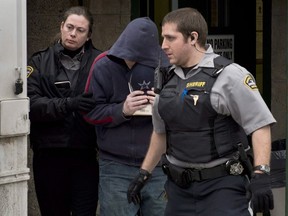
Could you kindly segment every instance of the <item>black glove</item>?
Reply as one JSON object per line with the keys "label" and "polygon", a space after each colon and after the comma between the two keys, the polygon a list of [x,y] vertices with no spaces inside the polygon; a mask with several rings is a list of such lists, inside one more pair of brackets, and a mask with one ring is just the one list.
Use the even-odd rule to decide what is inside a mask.
{"label": "black glove", "polygon": [[253,210],[254,213],[262,212],[264,213],[268,213],[269,211],[270,210],[274,208],[273,193],[272,195],[271,187],[270,178],[268,174],[253,173],[250,184],[248,187],[248,192],[252,193],[251,194],[251,206]]}
{"label": "black glove", "polygon": [[90,111],[95,107],[96,103],[96,102],[93,97],[93,93],[84,93],[82,94],[72,98],[67,98],[67,109],[71,111],[89,112]]}
{"label": "black glove", "polygon": [[128,203],[129,203],[133,202],[135,205],[140,203],[141,200],[140,193],[141,190],[146,183],[147,181],[151,176],[151,175],[147,170],[141,169],[140,168],[139,173],[130,184],[128,189],[127,194]]}

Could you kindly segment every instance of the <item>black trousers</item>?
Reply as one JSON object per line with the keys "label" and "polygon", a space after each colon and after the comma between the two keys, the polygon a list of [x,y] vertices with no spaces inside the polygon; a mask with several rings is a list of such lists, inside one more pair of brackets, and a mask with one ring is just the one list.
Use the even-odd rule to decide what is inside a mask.
{"label": "black trousers", "polygon": [[170,180],[168,179],[165,185],[166,193],[168,200],[165,212],[165,216],[251,216],[248,205],[250,200],[246,196],[246,188],[248,181],[245,176],[235,176],[229,175],[223,177],[191,183],[190,187],[183,189],[178,186]]}
{"label": "black trousers", "polygon": [[34,151],[33,160],[33,169],[35,188],[38,201],[41,213],[42,216],[95,216],[97,207],[98,197],[99,168],[98,163],[96,150],[62,149],[58,149],[42,149]]}

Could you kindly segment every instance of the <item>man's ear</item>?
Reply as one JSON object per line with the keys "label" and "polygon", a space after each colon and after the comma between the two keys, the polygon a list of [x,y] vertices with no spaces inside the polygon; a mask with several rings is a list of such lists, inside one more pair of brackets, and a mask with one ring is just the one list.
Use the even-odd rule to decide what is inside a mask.
{"label": "man's ear", "polygon": [[190,35],[191,39],[191,45],[194,45],[197,41],[198,37],[198,33],[196,31],[192,31]]}

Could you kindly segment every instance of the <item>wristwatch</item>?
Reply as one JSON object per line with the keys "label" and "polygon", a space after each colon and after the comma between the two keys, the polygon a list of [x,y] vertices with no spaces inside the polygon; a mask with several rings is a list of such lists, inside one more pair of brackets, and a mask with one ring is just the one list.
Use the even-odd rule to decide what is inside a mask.
{"label": "wristwatch", "polygon": [[254,171],[258,170],[261,171],[266,174],[270,175],[270,170],[271,170],[269,165],[257,165],[259,166],[255,166],[253,169]]}

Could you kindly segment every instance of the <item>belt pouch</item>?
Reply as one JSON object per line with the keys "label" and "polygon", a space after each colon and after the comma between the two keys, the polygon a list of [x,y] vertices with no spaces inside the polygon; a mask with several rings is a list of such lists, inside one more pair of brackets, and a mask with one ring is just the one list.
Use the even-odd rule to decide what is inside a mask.
{"label": "belt pouch", "polygon": [[189,187],[190,183],[189,179],[187,177],[187,172],[185,168],[182,168],[172,164],[167,160],[166,156],[163,156],[162,159],[162,167],[165,174],[177,185],[182,188],[186,188]]}

